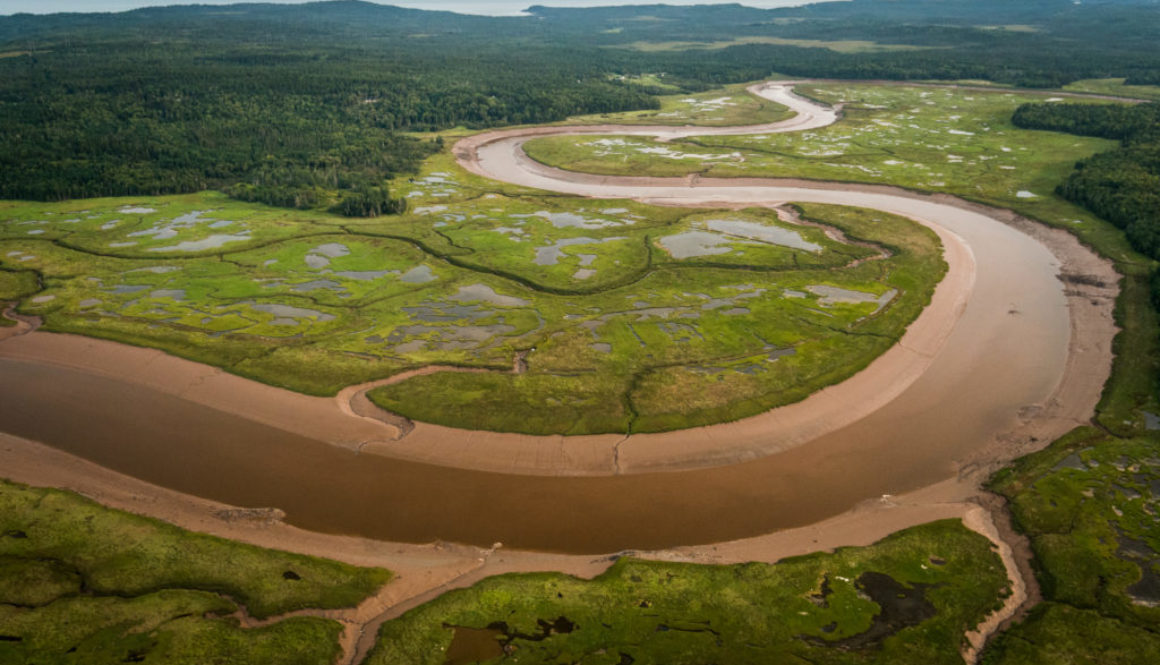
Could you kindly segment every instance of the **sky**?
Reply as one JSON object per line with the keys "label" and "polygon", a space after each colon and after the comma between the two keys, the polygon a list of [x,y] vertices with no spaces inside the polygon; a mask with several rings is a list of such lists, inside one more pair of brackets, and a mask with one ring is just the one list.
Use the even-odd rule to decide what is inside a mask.
{"label": "sky", "polygon": [[[747,6],[765,8],[790,6],[804,4],[810,0],[370,0],[382,4],[466,13],[497,15],[513,15],[532,5],[571,7],[661,3],[677,5],[698,4],[716,4],[738,2]],[[40,14],[60,12],[118,12],[142,7],[181,4],[234,4],[239,0],[0,0],[0,15],[4,15],[24,12]],[[250,0],[289,4],[296,4],[309,0]]]}

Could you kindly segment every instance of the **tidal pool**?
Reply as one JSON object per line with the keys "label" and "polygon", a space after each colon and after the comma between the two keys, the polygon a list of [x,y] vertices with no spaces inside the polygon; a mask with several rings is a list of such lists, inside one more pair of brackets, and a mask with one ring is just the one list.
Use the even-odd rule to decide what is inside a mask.
{"label": "tidal pool", "polygon": [[324,279],[322,280],[315,280],[297,284],[291,286],[291,291],[298,293],[302,293],[317,290],[327,290],[339,293],[347,293],[346,288],[340,283],[333,280]]}
{"label": "tidal pool", "polygon": [[272,314],[277,317],[288,319],[310,318],[322,322],[330,321],[336,318],[334,315],[312,309],[296,307],[282,304],[272,303],[264,303],[244,302],[238,304],[247,305],[252,309],[260,312]]}
{"label": "tidal pool", "polygon": [[805,240],[799,233],[782,227],[741,220],[714,220],[705,222],[709,229],[715,231],[731,235],[806,251],[817,252],[821,250],[822,246]]}
{"label": "tidal pool", "polygon": [[318,254],[331,258],[337,258],[349,255],[350,251],[346,245],[339,243],[327,243],[311,249],[309,253]]}
{"label": "tidal pool", "polygon": [[479,283],[458,288],[458,292],[448,298],[462,302],[476,302],[480,301],[503,307],[520,307],[527,306],[529,302],[520,298],[498,294],[489,286]]}
{"label": "tidal pool", "polygon": [[150,292],[149,297],[160,299],[169,299],[181,301],[186,299],[186,291],[183,289],[161,289]]}
{"label": "tidal pool", "polygon": [[576,213],[566,212],[539,211],[529,215],[511,215],[515,218],[525,218],[536,217],[547,220],[557,229],[564,228],[596,229],[619,226],[625,223],[634,223],[631,221],[623,222],[612,220],[604,220],[588,218]]}
{"label": "tidal pool", "polygon": [[[564,255],[563,249],[567,247],[612,242],[627,239],[623,237],[616,237],[601,239],[596,239],[585,237],[561,239],[554,244],[536,248],[536,255],[533,262],[537,265],[556,265]],[[597,258],[597,255],[579,255],[581,259],[581,265],[588,265]]]}
{"label": "tidal pool", "polygon": [[202,251],[219,248],[229,243],[243,241],[251,239],[248,232],[241,234],[215,234],[203,239],[181,242],[176,245],[154,248],[149,248],[148,251],[155,252],[189,252]]}
{"label": "tidal pool", "polygon": [[154,274],[164,274],[179,271],[181,267],[173,266],[151,266],[149,267],[139,268],[127,271],[126,274],[140,272],[146,272]]}
{"label": "tidal pool", "polygon": [[426,283],[438,279],[427,265],[421,265],[409,270],[400,277],[400,280],[407,283]]}
{"label": "tidal pool", "polygon": [[150,288],[148,285],[122,285],[113,286],[109,291],[111,293],[120,295],[140,292]]}
{"label": "tidal pool", "polygon": [[805,288],[813,294],[820,296],[819,305],[828,306],[839,303],[859,304],[872,302],[877,304],[875,314],[889,303],[897,294],[897,289],[890,289],[880,296],[870,293],[825,285],[810,285]]}
{"label": "tidal pool", "polygon": [[659,238],[657,242],[674,258],[681,259],[703,256],[727,254],[733,251],[732,245],[739,241],[719,234],[706,231],[689,231]]}

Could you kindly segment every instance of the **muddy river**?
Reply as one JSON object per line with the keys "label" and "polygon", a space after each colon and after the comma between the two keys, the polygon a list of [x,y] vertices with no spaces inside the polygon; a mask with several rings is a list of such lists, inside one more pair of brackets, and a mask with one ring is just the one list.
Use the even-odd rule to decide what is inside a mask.
{"label": "muddy river", "polygon": [[[284,510],[290,523],[312,530],[410,542],[448,541],[578,553],[595,553],[716,542],[814,523],[886,494],[900,494],[953,476],[962,464],[997,446],[1057,395],[1067,362],[1072,328],[1057,259],[1039,241],[975,211],[887,192],[802,188],[762,181],[702,182],[696,188],[671,180],[593,178],[529,165],[519,148],[522,137],[509,137],[483,146],[473,167],[501,179],[582,195],[647,197],[687,203],[812,201],[865,206],[911,216],[961,238],[973,260],[972,282],[949,335],[930,355],[929,366],[900,393],[868,414],[800,445],[784,446],[773,454],[759,445],[763,437],[777,437],[775,421],[764,420],[767,430],[744,433],[756,442],[750,455],[735,450],[730,464],[686,470],[660,470],[622,475],[558,477],[476,471],[355,452],[126,381],[74,368],[15,357],[0,357],[0,430],[57,447],[102,465],[169,488],[241,506],[272,506]],[[663,452],[666,434],[641,439],[640,448],[656,460]],[[635,441],[630,441],[622,451],[630,459]],[[699,432],[711,440],[714,427]]]}

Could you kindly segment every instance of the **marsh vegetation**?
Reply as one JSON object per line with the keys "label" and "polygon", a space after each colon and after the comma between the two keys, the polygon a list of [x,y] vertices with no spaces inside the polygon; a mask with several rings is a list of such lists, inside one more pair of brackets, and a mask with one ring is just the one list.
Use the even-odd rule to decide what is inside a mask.
{"label": "marsh vegetation", "polygon": [[862,242],[831,238],[824,228],[796,224],[789,212],[688,210],[652,207],[629,201],[596,201],[488,191],[479,180],[448,164],[444,156],[393,187],[412,204],[409,214],[358,223],[321,213],[281,212],[208,193],[175,197],[91,200],[62,204],[7,204],[1,207],[0,255],[13,299],[28,291],[18,311],[43,317],[47,328],[151,346],[264,381],[314,394],[332,394],[342,387],[431,364],[504,370],[523,352],[529,370],[523,375],[450,373],[419,377],[372,392],[372,400],[415,419],[470,428],[543,433],[586,433],[664,430],[735,419],[792,401],[852,374],[891,345],[923,308],[944,269],[933,234],[897,217],[853,209],[804,205],[802,214]]}
{"label": "marsh vegetation", "polygon": [[191,663],[217,662],[300,665],[332,663],[339,654],[338,636],[343,627],[338,622],[310,615],[281,618],[261,627],[243,627],[236,615],[263,620],[297,610],[353,607],[386,583],[391,575],[387,570],[359,568],[331,561],[259,548],[185,531],[159,521],[105,508],[71,493],[0,482],[0,663],[91,663],[144,662]]}
{"label": "marsh vegetation", "polygon": [[961,636],[995,608],[1007,591],[1006,573],[987,540],[954,521],[942,521],[900,532],[872,546],[793,558],[772,565],[757,563],[723,566],[653,562],[623,557],[591,582],[557,574],[508,575],[490,578],[468,589],[451,592],[384,625],[367,665],[509,661],[524,663],[590,662],[595,663],[762,663],[795,661],[839,663],[960,663]]}

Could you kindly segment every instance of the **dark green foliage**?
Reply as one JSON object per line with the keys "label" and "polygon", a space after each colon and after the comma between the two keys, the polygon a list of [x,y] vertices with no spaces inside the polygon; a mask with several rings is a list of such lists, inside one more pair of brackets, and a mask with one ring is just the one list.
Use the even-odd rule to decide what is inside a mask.
{"label": "dark green foliage", "polygon": [[[742,7],[642,7],[575,10],[537,8],[534,17],[491,18],[402,9],[360,2],[235,6],[228,14],[213,6],[155,8],[123,13],[0,17],[0,92],[0,197],[43,200],[122,195],[152,195],[222,188],[245,200],[298,208],[330,206],[348,193],[412,170],[435,147],[397,132],[551,122],[573,115],[658,108],[648,89],[616,82],[612,75],[665,72],[665,81],[692,91],[769,76],[771,72],[832,78],[987,79],[1023,85],[1056,86],[1076,79],[1126,76],[1138,82],[1160,76],[1160,52],[1152,28],[1160,8],[1138,3],[1075,5],[1064,0],[1032,2],[886,2],[866,0],[765,11]],[[758,37],[817,40],[850,39],[923,47],[929,50],[854,54],[770,44],[644,53],[624,48],[637,42],[707,42]],[[1031,31],[994,29],[1005,24],[1027,24]]]}
{"label": "dark green foliage", "polygon": [[406,210],[406,201],[401,198],[391,198],[388,188],[384,187],[371,187],[361,188],[356,191],[345,194],[339,204],[334,207],[331,211],[350,217],[373,217],[381,215],[400,214]]}
{"label": "dark green foliage", "polygon": [[1143,141],[1121,149],[1097,155],[1078,164],[1077,169],[1057,190],[1062,196],[1089,209],[1125,231],[1130,242],[1136,250],[1153,258],[1160,258],[1160,134],[1155,141]]}
{"label": "dark green foliage", "polygon": [[[1074,172],[1056,189],[1060,195],[1091,210],[1124,231],[1132,247],[1150,258],[1160,259],[1160,103],[1134,106],[1112,105],[1102,106],[1067,104],[1025,104],[1016,111],[1012,121],[1020,127],[1063,131],[1075,134],[1121,139],[1123,145],[1115,150],[1098,154],[1077,164]],[[1152,302],[1160,310],[1160,277],[1154,274],[1151,279]]]}
{"label": "dark green foliage", "polygon": [[0,482],[0,663],[68,663],[101,665],[134,662],[200,665],[219,663],[266,665],[328,665],[342,652],[337,640],[343,629],[337,621],[311,616],[283,618],[261,627],[244,628],[232,614],[241,610],[258,617],[305,608],[335,608],[356,604],[389,579],[389,572],[263,549],[190,532],[153,520],[101,507],[74,494]]}
{"label": "dark green foliage", "polygon": [[1020,128],[1059,131],[1080,135],[1123,140],[1138,136],[1155,128],[1160,121],[1160,104],[1122,105],[1113,105],[1050,103],[1030,103],[1021,105],[1015,112],[1012,118],[1013,124]]}
{"label": "dark green foliage", "polygon": [[243,201],[264,203],[268,205],[287,208],[308,209],[318,206],[320,199],[318,191],[312,188],[302,187],[274,186],[261,186],[244,183],[237,183],[224,190],[230,197]]}

